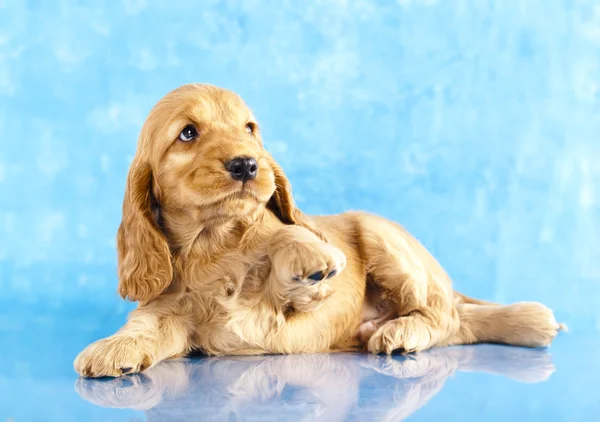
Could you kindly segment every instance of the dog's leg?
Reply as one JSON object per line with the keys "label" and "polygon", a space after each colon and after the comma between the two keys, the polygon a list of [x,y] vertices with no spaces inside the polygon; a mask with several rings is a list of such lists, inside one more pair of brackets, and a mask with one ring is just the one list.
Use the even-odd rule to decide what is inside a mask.
{"label": "dog's leg", "polygon": [[453,303],[453,293],[450,279],[435,260],[418,241],[405,232],[400,226],[379,217],[360,215],[356,222],[360,225],[361,243],[367,263],[367,270],[373,283],[383,289],[389,300],[393,305],[397,317],[377,327],[371,327],[374,331],[368,340],[368,350],[373,353],[391,353],[396,350],[407,352],[420,351],[446,343],[448,338],[455,334],[459,326],[459,317]]}
{"label": "dog's leg", "polygon": [[530,347],[541,347],[548,346],[560,330],[565,329],[563,325],[557,323],[551,310],[542,304],[535,302],[523,302],[505,306],[462,303],[457,305],[460,321],[460,328],[456,334],[449,339],[449,345],[470,344],[488,342]]}
{"label": "dog's leg", "polygon": [[295,311],[302,312],[313,310],[319,305],[321,301],[331,295],[333,291],[326,280],[340,273],[346,265],[346,259],[344,253],[334,246],[318,238],[314,233],[303,227],[290,225],[280,229],[271,237],[268,248],[268,254],[271,264],[271,271],[268,279],[269,291],[274,294],[281,306],[290,305]]}
{"label": "dog's leg", "polygon": [[556,323],[552,311],[540,303],[530,302],[504,306],[474,299],[452,291],[451,281],[441,267],[419,242],[393,223],[376,217],[369,217],[363,227],[364,248],[367,253],[368,267],[374,282],[385,290],[397,307],[398,318],[389,321],[378,327],[370,327],[374,331],[368,342],[368,350],[374,353],[389,352],[400,349],[407,352],[424,350],[436,346],[490,342],[533,347],[547,346],[563,326]]}
{"label": "dog's leg", "polygon": [[[74,362],[74,368],[81,376],[90,377],[118,376],[142,371],[165,359],[182,355],[190,351],[189,328],[190,323],[183,314],[181,307],[176,298],[165,295],[158,298],[146,305],[135,310],[130,314],[128,322],[115,334],[90,345],[79,354]],[[177,315],[172,311],[179,309]]]}
{"label": "dog's leg", "polygon": [[566,329],[565,325],[557,323],[552,311],[541,303],[535,302],[521,302],[506,306],[494,303],[471,298],[455,291],[455,298],[457,298],[457,308],[460,318],[460,329],[448,342],[452,345],[482,343],[497,343],[529,347],[541,347],[549,345],[558,332]]}

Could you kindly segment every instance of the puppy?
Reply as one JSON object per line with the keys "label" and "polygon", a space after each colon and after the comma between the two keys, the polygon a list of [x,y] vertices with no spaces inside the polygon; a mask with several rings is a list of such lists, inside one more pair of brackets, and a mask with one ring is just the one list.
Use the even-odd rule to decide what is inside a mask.
{"label": "puppy", "polygon": [[491,342],[533,347],[548,346],[561,327],[549,309],[537,302],[502,306],[469,298],[453,291],[449,277],[422,245],[397,224],[367,213],[351,212],[333,216],[309,217],[295,207],[289,182],[281,168],[263,147],[258,123],[249,108],[236,93],[208,85],[192,84],[171,91],[152,109],[142,129],[126,183],[122,221],[117,234],[119,292],[123,297],[140,303],[118,333],[89,345],[73,362],[77,373],[89,377],[114,376],[142,371],[160,361],[198,351],[211,355],[230,355],[306,353],[364,349],[372,353],[415,352],[438,346]]}

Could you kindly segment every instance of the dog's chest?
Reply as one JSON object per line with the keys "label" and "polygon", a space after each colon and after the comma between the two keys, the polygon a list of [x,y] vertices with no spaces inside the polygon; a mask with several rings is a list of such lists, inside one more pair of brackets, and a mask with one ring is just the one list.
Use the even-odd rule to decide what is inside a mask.
{"label": "dog's chest", "polygon": [[210,314],[206,316],[210,324],[200,330],[206,334],[199,339],[201,343],[199,347],[212,354],[230,354],[242,349],[263,349],[266,338],[274,327],[278,312],[272,308],[271,303],[268,299],[269,292],[266,283],[270,269],[269,263],[260,257],[239,257],[235,260],[226,257],[213,263],[213,268],[221,271],[212,275],[212,281],[202,293],[205,303],[204,309]]}

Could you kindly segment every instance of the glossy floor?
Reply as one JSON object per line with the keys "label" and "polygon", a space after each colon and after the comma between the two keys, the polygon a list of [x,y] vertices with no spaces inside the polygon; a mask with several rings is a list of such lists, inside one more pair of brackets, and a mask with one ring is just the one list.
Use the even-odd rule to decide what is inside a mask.
{"label": "glossy floor", "polygon": [[[358,354],[334,354],[232,358],[189,358],[164,362],[142,374],[115,379],[80,379],[74,373],[71,365],[74,355],[96,335],[88,330],[79,332],[72,321],[38,320],[17,324],[16,318],[0,320],[0,342],[3,358],[0,364],[0,421],[201,421],[389,421],[410,420],[419,421],[448,420],[467,421],[600,421],[600,394],[597,387],[600,368],[596,355],[600,339],[574,334],[560,336],[550,350],[537,350],[488,345],[439,349],[410,356],[383,357]],[[105,323],[103,327],[118,325],[116,320]]]}

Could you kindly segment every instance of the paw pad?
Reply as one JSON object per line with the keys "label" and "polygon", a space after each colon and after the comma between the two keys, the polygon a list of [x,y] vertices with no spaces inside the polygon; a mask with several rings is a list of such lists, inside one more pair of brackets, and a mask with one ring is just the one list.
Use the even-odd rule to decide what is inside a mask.
{"label": "paw pad", "polygon": [[307,278],[310,280],[317,282],[322,281],[325,277],[324,273],[321,271],[319,271],[308,276]]}
{"label": "paw pad", "polygon": [[[312,281],[311,285],[313,285],[326,279],[329,279],[333,277],[337,274],[337,270],[332,270],[331,272],[326,275],[321,271],[312,274],[307,277],[307,279]],[[292,277],[294,281],[298,282],[302,281],[303,278],[301,276]]]}

